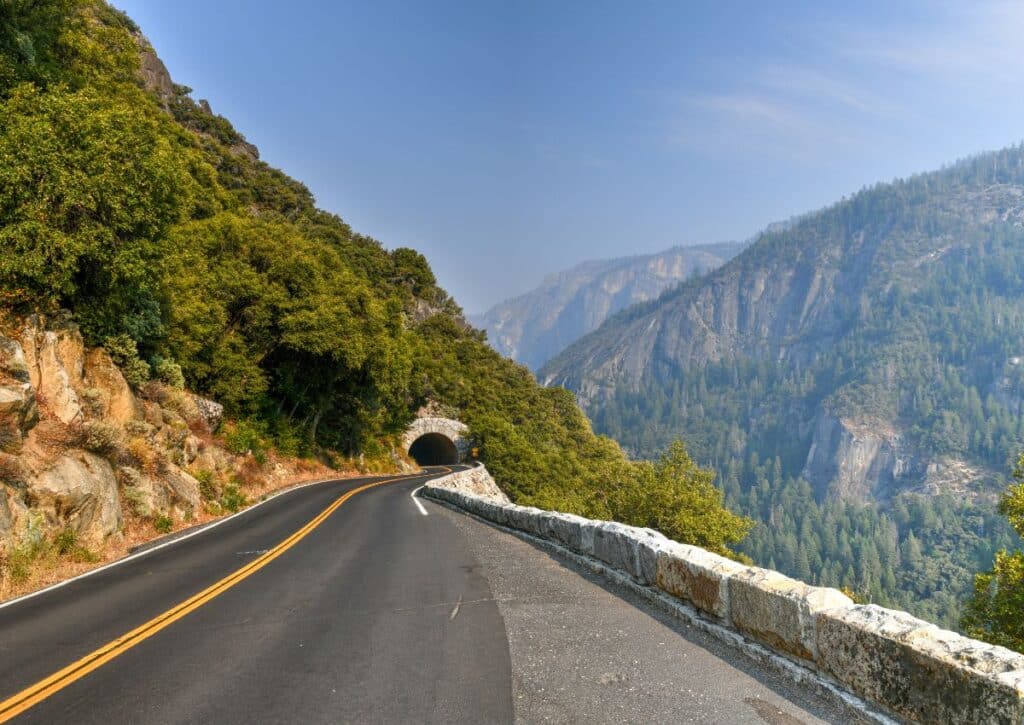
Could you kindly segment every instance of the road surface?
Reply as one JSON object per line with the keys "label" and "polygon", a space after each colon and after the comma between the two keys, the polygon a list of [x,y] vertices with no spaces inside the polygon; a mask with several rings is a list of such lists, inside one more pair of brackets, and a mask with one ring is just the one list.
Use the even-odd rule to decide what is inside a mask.
{"label": "road surface", "polygon": [[436,467],[419,476],[366,478],[318,484],[288,492],[209,530],[0,610],[0,721],[49,723],[458,722],[765,722],[781,724],[848,721],[849,717],[706,636],[646,607],[638,600],[509,534],[412,495],[425,481],[448,470]]}

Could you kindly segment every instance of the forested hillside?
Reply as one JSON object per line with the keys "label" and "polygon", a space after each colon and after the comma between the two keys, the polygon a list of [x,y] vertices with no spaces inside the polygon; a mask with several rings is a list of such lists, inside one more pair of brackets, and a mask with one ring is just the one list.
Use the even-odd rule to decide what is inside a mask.
{"label": "forested hillside", "polygon": [[746,245],[740,241],[673,248],[661,253],[603,260],[588,261],[549,276],[536,288],[515,298],[499,303],[472,321],[487,332],[489,341],[499,352],[535,370],[580,337],[596,328],[609,316],[632,304],[653,299],[666,289],[690,277],[711,271],[736,255]]}
{"label": "forested hillside", "polygon": [[[173,81],[132,21],[99,0],[12,1],[0,4],[0,289],[4,310],[17,316],[70,310],[88,344],[105,346],[134,387],[155,377],[222,402],[237,434],[290,455],[386,457],[415,410],[428,401],[445,406],[468,423],[486,461],[502,487],[521,501],[661,528],[664,532],[723,551],[742,537],[748,522],[722,509],[721,496],[678,446],[659,465],[630,463],[612,440],[595,436],[569,392],[540,388],[527,370],[492,351],[436,281],[424,257],[408,248],[387,249],[316,206],[309,189],[259,160],[258,152],[232,125]],[[25,496],[24,488],[4,479],[12,495]]]}
{"label": "forested hillside", "polygon": [[614,436],[633,454],[644,456],[678,435],[687,440],[699,462],[716,467],[728,501],[761,521],[744,547],[757,560],[822,582],[847,584],[882,602],[895,603],[949,624],[956,620],[956,601],[969,591],[971,572],[990,565],[992,549],[1012,535],[993,509],[994,498],[1024,441],[1024,149],[1016,147],[966,160],[940,171],[866,189],[781,231],[769,231],[734,260],[705,278],[684,283],[655,301],[626,310],[552,361],[541,373],[544,381],[576,390],[601,431]]}

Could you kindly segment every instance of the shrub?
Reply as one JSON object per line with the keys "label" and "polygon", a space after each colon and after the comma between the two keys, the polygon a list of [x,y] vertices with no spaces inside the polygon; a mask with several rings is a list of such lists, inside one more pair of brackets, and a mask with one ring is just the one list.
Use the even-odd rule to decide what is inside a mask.
{"label": "shrub", "polygon": [[[135,515],[142,518],[148,517],[150,511],[142,492],[131,483],[125,482],[126,485],[122,488],[121,492],[123,500],[127,502]],[[139,475],[132,469],[122,468],[122,471],[131,471],[136,474],[136,480]]]}
{"label": "shrub", "polygon": [[153,518],[153,525],[157,532],[164,534],[169,533],[173,527],[173,520],[171,517],[164,515],[158,515]]}
{"label": "shrub", "polygon": [[176,390],[180,390],[184,388],[185,382],[181,366],[172,359],[155,356],[151,362],[152,371],[156,379]]}
{"label": "shrub", "polygon": [[57,555],[69,558],[76,562],[91,562],[96,561],[97,557],[86,548],[78,543],[77,531],[69,527],[65,527],[55,538],[53,544],[53,549]]}
{"label": "shrub", "polygon": [[71,553],[77,544],[77,533],[74,529],[67,527],[60,532],[55,538],[54,545],[58,554],[65,555]]}
{"label": "shrub", "polygon": [[5,558],[4,567],[8,576],[12,581],[17,583],[24,582],[29,576],[31,565],[38,557],[40,550],[35,547],[22,545],[13,549]]}
{"label": "shrub", "polygon": [[229,484],[225,487],[219,503],[222,507],[228,511],[234,513],[238,511],[248,503],[247,498],[242,492],[236,484]]}
{"label": "shrub", "polygon": [[147,437],[152,434],[155,430],[154,426],[143,420],[130,420],[123,425],[126,432],[133,436],[138,436]]}
{"label": "shrub", "polygon": [[107,395],[103,390],[96,388],[89,388],[81,392],[80,398],[83,408],[88,415],[95,417],[101,417],[104,413],[106,407]]}
{"label": "shrub", "polygon": [[105,338],[104,347],[118,366],[128,383],[137,388],[141,387],[149,381],[151,372],[149,365],[138,356],[137,343],[131,337],[125,334]]}
{"label": "shrub", "polygon": [[153,475],[158,471],[159,465],[158,456],[146,439],[139,437],[133,437],[128,442],[126,448],[126,453],[130,462],[140,469],[148,474]]}
{"label": "shrub", "polygon": [[191,396],[183,390],[177,389],[168,389],[161,403],[163,407],[175,413],[179,416],[190,426],[197,420],[201,420],[201,415],[199,410]]}
{"label": "shrub", "polygon": [[233,453],[242,455],[251,453],[261,466],[266,460],[266,444],[263,426],[252,421],[243,420],[232,422],[224,427],[223,435],[226,448]]}
{"label": "shrub", "polygon": [[214,475],[212,471],[205,469],[195,471],[192,475],[199,482],[199,492],[202,499],[206,501],[214,501],[217,497],[217,488],[214,479]]}
{"label": "shrub", "polygon": [[113,424],[103,421],[88,421],[82,427],[82,447],[87,450],[100,455],[108,455],[120,449],[122,445],[122,436],[120,428]]}

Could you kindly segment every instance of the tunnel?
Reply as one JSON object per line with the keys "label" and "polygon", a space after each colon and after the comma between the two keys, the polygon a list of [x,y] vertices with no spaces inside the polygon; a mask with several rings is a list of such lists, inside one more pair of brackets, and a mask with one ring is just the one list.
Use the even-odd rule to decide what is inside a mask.
{"label": "tunnel", "polygon": [[409,448],[409,455],[420,465],[441,465],[458,463],[459,456],[455,444],[447,437],[438,433],[426,433],[415,440]]}

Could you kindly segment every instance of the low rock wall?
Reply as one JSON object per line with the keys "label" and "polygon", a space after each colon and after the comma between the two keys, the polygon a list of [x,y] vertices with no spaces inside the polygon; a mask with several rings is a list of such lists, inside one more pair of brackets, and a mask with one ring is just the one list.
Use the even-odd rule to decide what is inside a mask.
{"label": "low rock wall", "polygon": [[706,617],[799,664],[902,720],[930,723],[1001,723],[1024,725],[1024,655],[946,631],[906,613],[871,605],[856,605],[838,590],[811,586],[773,571],[740,564],[697,547],[671,541],[655,531],[522,506],[463,490],[467,476],[480,468],[435,480],[424,489],[426,494],[494,523],[552,542],[631,578],[638,585],[656,589],[693,607]]}
{"label": "low rock wall", "polygon": [[483,497],[491,501],[510,504],[508,497],[498,486],[485,467],[481,464],[469,469],[455,472],[433,480],[431,485],[472,495]]}

